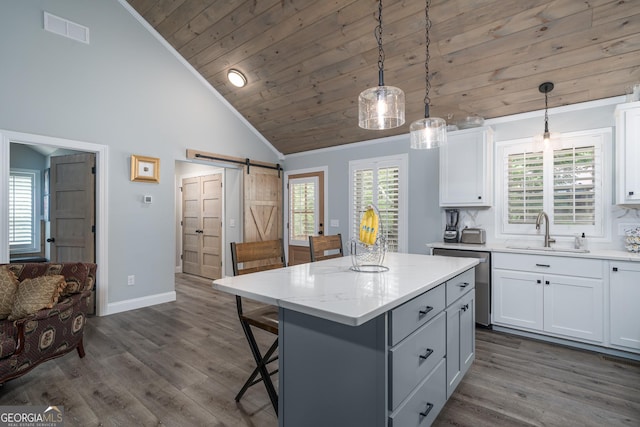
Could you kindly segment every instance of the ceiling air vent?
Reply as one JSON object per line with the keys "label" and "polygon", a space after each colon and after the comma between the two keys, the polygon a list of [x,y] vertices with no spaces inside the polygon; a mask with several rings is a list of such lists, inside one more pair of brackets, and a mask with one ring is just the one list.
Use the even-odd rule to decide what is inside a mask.
{"label": "ceiling air vent", "polygon": [[84,43],[89,44],[89,28],[60,17],[51,14],[47,12],[44,12],[44,29],[50,32]]}

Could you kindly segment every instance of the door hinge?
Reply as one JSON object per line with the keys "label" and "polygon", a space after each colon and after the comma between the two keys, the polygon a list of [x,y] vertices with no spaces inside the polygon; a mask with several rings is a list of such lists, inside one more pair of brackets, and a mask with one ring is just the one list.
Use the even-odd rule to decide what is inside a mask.
{"label": "door hinge", "polygon": [[183,255],[181,253],[180,257],[181,261],[183,259]]}
{"label": "door hinge", "polygon": [[96,232],[96,228],[95,225],[92,225],[92,228],[91,230],[94,234]]}
{"label": "door hinge", "polygon": [[181,220],[180,225],[183,226],[183,221],[182,222]]}
{"label": "door hinge", "polygon": [[92,166],[91,173],[95,175],[96,173],[96,167],[94,166]]}

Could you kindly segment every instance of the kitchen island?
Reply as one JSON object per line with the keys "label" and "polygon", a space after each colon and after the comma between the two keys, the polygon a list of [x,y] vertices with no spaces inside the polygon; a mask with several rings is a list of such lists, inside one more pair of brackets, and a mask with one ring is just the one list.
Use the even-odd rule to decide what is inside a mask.
{"label": "kitchen island", "polygon": [[279,426],[347,426],[427,425],[431,423],[459,382],[473,360],[475,344],[474,333],[474,267],[479,261],[474,259],[391,253],[386,256],[384,264],[390,270],[382,273],[352,272],[350,258],[346,257],[216,280],[213,288],[279,307]]}

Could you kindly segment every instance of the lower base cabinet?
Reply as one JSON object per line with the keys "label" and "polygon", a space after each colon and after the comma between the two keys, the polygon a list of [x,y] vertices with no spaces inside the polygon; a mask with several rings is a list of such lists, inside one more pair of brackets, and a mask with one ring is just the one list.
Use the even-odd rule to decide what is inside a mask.
{"label": "lower base cabinet", "polygon": [[468,292],[467,294],[447,308],[447,343],[446,347],[447,375],[447,391],[446,396],[448,400],[470,367],[475,357],[475,292]]}
{"label": "lower base cabinet", "polygon": [[604,263],[599,260],[530,255],[496,253],[493,257],[494,266],[492,283],[493,297],[493,323],[499,326],[505,326],[598,344],[604,341]]}
{"label": "lower base cabinet", "polygon": [[625,262],[611,261],[610,266],[610,341],[612,346],[631,352],[640,353],[640,311],[637,306],[640,301],[640,262]]}

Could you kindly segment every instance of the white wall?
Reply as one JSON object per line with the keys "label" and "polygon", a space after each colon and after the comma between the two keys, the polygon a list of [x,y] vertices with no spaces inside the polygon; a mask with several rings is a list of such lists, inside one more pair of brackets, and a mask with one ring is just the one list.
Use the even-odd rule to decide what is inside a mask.
{"label": "white wall", "polygon": [[[0,129],[49,136],[107,146],[109,150],[107,214],[109,218],[108,243],[108,266],[98,266],[109,269],[108,302],[115,307],[124,307],[123,302],[134,300],[143,305],[145,298],[174,291],[175,248],[174,169],[176,160],[184,160],[187,148],[272,162],[278,162],[278,154],[210,90],[116,0],[87,1],[81,0],[31,0],[0,3],[0,95]],[[91,44],[86,45],[43,30],[43,10],[89,27]],[[160,184],[133,182],[129,180],[131,154],[160,157]],[[143,194],[153,195],[154,204],[144,207]],[[127,287],[127,275],[136,275],[136,285]],[[0,174],[8,174],[4,161],[0,163]],[[0,187],[0,198],[6,191]]]}

